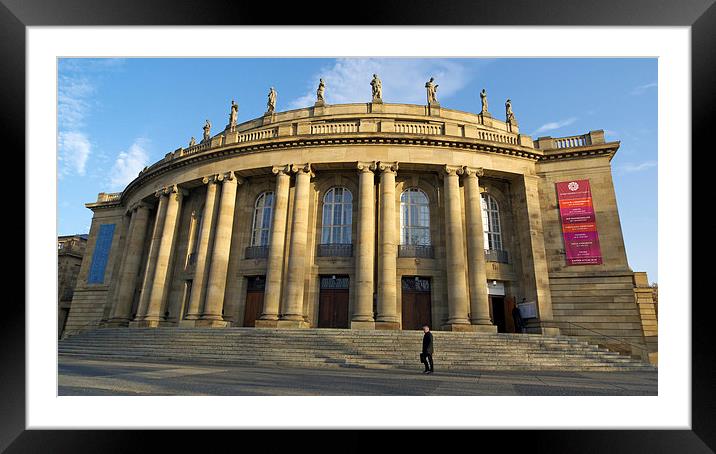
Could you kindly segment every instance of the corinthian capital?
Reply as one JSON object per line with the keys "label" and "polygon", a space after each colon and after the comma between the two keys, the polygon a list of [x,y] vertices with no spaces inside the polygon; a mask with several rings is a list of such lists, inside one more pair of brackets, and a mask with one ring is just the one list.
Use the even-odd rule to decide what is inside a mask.
{"label": "corinthian capital", "polygon": [[443,170],[447,176],[455,176],[459,175],[463,173],[463,169],[461,166],[457,166],[445,165]]}
{"label": "corinthian capital", "polygon": [[463,168],[464,174],[467,177],[482,177],[484,174],[483,168],[475,167],[464,166]]}
{"label": "corinthian capital", "polygon": [[399,167],[398,162],[385,162],[381,161],[378,165],[378,167],[382,173],[396,173]]}
{"label": "corinthian capital", "polygon": [[205,184],[214,183],[214,184],[219,182],[218,175],[216,174],[212,174],[214,175],[209,175],[204,177],[202,180],[203,184]]}
{"label": "corinthian capital", "polygon": [[312,172],[311,164],[307,163],[305,164],[295,164],[291,165],[291,171],[298,174],[299,173],[304,173],[309,174],[311,178],[315,177],[315,175],[313,171]]}
{"label": "corinthian capital", "polygon": [[377,165],[375,161],[369,161],[367,162],[357,162],[357,168],[359,171],[364,173],[376,171]]}
{"label": "corinthian capital", "polygon": [[272,173],[278,176],[283,175],[290,175],[291,170],[291,166],[287,164],[288,165],[278,166],[273,166],[272,169]]}

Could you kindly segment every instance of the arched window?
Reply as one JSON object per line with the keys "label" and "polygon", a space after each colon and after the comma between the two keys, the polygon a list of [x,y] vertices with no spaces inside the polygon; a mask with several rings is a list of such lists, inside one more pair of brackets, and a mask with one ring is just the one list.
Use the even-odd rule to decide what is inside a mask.
{"label": "arched window", "polygon": [[251,246],[266,246],[269,242],[270,230],[273,212],[274,202],[274,192],[263,192],[257,197],[255,205],[251,241]]}
{"label": "arched window", "polygon": [[401,209],[400,213],[401,231],[401,245],[415,245],[426,246],[431,245],[430,230],[430,217],[429,200],[426,194],[421,190],[417,188],[407,188],[401,195]]}
{"label": "arched window", "polygon": [[203,223],[203,213],[204,209],[203,204],[199,209],[194,211],[192,214],[193,220],[190,243],[190,249],[187,261],[187,265],[194,265],[196,262],[198,246],[199,241],[202,227]]}
{"label": "arched window", "polygon": [[485,249],[492,250],[503,250],[502,244],[501,227],[499,213],[499,207],[496,200],[490,194],[482,193],[481,203],[482,205],[482,216],[484,235]]}
{"label": "arched window", "polygon": [[323,199],[323,214],[321,244],[351,244],[352,206],[352,194],[347,188],[341,187],[335,187],[327,191]]}

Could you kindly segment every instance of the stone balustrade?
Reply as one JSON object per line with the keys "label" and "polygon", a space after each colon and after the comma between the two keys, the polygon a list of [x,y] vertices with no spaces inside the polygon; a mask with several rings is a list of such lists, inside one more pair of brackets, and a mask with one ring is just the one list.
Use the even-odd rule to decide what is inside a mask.
{"label": "stone balustrade", "polygon": [[436,124],[423,123],[411,122],[395,122],[395,132],[398,133],[410,134],[429,135],[443,135],[443,129],[442,125]]}
{"label": "stone balustrade", "polygon": [[263,140],[272,138],[277,137],[278,133],[277,128],[270,128],[256,131],[252,131],[238,135],[237,143],[249,142]]}
{"label": "stone balustrade", "polygon": [[182,149],[179,155],[181,156],[185,156],[195,154],[209,149],[211,144],[209,143],[211,142],[207,142],[203,143],[197,144],[185,149]]}
{"label": "stone balustrade", "polygon": [[[479,115],[443,109],[439,114],[426,117],[418,113],[422,106],[385,104],[386,111],[362,111],[365,105],[347,104],[327,107],[317,116],[309,109],[298,109],[293,111],[279,112],[270,117],[251,120],[223,131],[212,138],[187,148],[179,148],[140,172],[140,177],[178,159],[237,144],[246,144],[291,136],[377,133],[451,137],[504,144],[514,147],[532,148],[543,151],[576,148],[605,143],[603,130],[591,131],[586,134],[555,138],[547,136],[534,140],[506,127],[504,122],[492,118],[486,124]],[[107,199],[98,202],[120,201],[120,194],[106,195]],[[327,121],[327,117],[338,114],[340,119]],[[542,159],[554,159],[545,155]],[[427,120],[420,120],[421,116]]]}
{"label": "stone balustrade", "polygon": [[548,136],[538,138],[534,143],[536,149],[547,150],[583,147],[605,143],[604,132],[603,130],[595,130],[586,134],[555,138]]}
{"label": "stone balustrade", "polygon": [[489,131],[480,130],[478,133],[478,139],[504,143],[515,145],[519,144],[518,143],[518,139],[516,135],[511,136],[506,134],[502,134]]}
{"label": "stone balustrade", "polygon": [[122,192],[114,193],[106,193],[102,192],[98,194],[97,203],[115,202],[120,200],[121,198]]}
{"label": "stone balustrade", "polygon": [[590,138],[588,134],[583,135],[573,136],[567,137],[554,139],[555,148],[568,148],[584,146],[591,145]]}
{"label": "stone balustrade", "polygon": [[310,134],[332,134],[355,133],[359,132],[359,122],[355,121],[356,122],[342,122],[320,123],[310,125]]}

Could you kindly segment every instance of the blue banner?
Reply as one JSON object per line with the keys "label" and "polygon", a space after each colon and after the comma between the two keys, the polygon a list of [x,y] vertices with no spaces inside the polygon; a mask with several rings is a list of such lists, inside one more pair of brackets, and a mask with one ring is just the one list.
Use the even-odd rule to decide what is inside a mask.
{"label": "blue banner", "polygon": [[108,261],[114,233],[115,224],[102,224],[99,229],[87,281],[88,284],[100,284],[104,282],[105,271]]}

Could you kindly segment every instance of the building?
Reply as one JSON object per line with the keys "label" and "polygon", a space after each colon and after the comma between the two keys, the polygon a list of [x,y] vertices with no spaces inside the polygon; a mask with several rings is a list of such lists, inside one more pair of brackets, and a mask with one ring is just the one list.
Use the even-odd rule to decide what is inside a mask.
{"label": "building", "polygon": [[58,337],[62,336],[70,309],[71,303],[87,242],[88,234],[58,236]]}
{"label": "building", "polygon": [[485,96],[480,114],[442,108],[428,88],[428,105],[384,104],[377,83],[371,103],[326,105],[321,96],[314,106],[277,113],[269,95],[269,109],[264,116],[238,124],[233,103],[227,126],[212,136],[208,120],[203,140],[178,148],[144,170],[120,193],[100,193],[96,202],[85,205],[94,212],[88,245],[67,326],[68,334],[99,326],[155,327],[160,326],[391,329],[418,329],[424,322],[439,330],[498,332],[514,330],[511,310],[517,302],[527,321],[527,332],[556,335],[560,333],[594,339],[635,354],[646,345],[634,289],[634,274],[628,264],[609,164],[620,144],[606,141],[602,130],[561,138],[522,135],[508,100],[504,122],[489,114]]}

